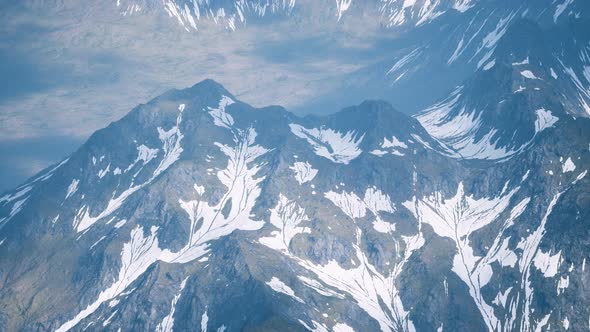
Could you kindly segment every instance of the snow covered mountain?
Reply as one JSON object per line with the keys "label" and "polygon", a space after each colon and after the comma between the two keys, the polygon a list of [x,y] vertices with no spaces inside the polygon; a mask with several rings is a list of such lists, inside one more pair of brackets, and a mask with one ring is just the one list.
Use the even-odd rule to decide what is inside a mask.
{"label": "snow covered mountain", "polygon": [[[127,116],[94,134],[78,151],[0,198],[0,325],[3,330],[74,331],[89,330],[314,331],[500,331],[587,330],[590,300],[584,290],[590,278],[585,262],[590,255],[590,211],[588,169],[590,165],[590,119],[571,116],[556,104],[544,112],[522,113],[525,120],[538,115],[527,147],[503,162],[474,162],[458,159],[442,140],[431,137],[418,120],[398,112],[385,102],[368,101],[326,117],[298,117],[279,107],[254,108],[240,101],[218,84],[208,79],[186,90],[173,90],[131,111]],[[500,61],[486,72],[515,72]],[[473,88],[466,86],[456,93],[458,102]]]}
{"label": "snow covered mountain", "polygon": [[[109,0],[124,17],[161,13],[189,33],[199,33],[210,22],[233,31],[243,26],[283,19],[303,20],[311,11],[344,26],[350,18],[380,17],[383,28],[395,35],[388,59],[349,75],[363,87],[338,93],[366,93],[377,89],[407,110],[424,109],[412,118],[383,101],[367,101],[327,116],[297,116],[278,106],[255,108],[239,100],[217,82],[207,80],[185,90],[171,90],[97,132],[74,154],[0,197],[0,331],[123,331],[127,330],[278,331],[580,331],[589,329],[590,301],[588,294],[590,254],[590,181],[590,43],[587,2],[576,0],[513,1],[500,3],[490,0],[416,1],[195,0]],[[53,0],[67,8],[69,0]],[[447,94],[432,105],[432,97]]]}

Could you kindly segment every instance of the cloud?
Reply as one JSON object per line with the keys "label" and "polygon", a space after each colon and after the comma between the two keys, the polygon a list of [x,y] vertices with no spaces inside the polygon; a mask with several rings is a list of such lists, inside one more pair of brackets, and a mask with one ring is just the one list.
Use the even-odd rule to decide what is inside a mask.
{"label": "cloud", "polygon": [[[6,63],[14,63],[14,76],[24,77],[5,97],[0,96],[0,140],[60,135],[82,138],[118,119],[138,104],[145,102],[170,89],[186,87],[206,78],[214,78],[243,100],[256,106],[279,104],[291,109],[303,110],[308,102],[342,89],[344,78],[375,61],[374,54],[370,54],[371,40],[380,35],[378,25],[356,24],[354,16],[346,16],[346,23],[314,18],[276,20],[268,23],[250,24],[233,33],[209,21],[200,21],[199,31],[187,32],[168,16],[151,13],[123,17],[116,11],[85,4],[69,3],[67,10],[46,11],[43,7],[23,8],[6,15],[0,49],[6,56]],[[75,16],[79,13],[87,13],[84,19]],[[20,54],[27,54],[19,63]],[[9,85],[5,78],[0,84]]]}
{"label": "cloud", "polygon": [[116,9],[85,2],[68,2],[61,6],[49,8],[40,2],[34,7],[2,8],[0,29],[0,87],[4,88],[0,94],[0,153],[4,156],[0,164],[0,190],[12,187],[71,152],[93,132],[122,117],[138,104],[146,102],[172,88],[188,87],[206,78],[213,78],[242,100],[255,106],[280,105],[300,113],[330,113],[372,96],[371,92],[380,91],[355,76],[383,60],[385,43],[381,41],[389,35],[376,24],[372,25],[362,16],[347,15],[339,22],[314,13],[315,1],[295,18],[286,18],[250,23],[234,32],[206,20],[200,22],[198,31],[187,32],[170,17],[152,12],[123,17]]}

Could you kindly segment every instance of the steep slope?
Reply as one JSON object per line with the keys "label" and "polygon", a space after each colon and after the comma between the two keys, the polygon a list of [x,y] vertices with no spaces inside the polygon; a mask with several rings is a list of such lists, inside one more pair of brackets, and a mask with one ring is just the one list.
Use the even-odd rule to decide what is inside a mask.
{"label": "steep slope", "polygon": [[[455,89],[447,98],[418,114],[417,118],[432,136],[454,149],[459,157],[469,159],[503,160],[527,148],[541,131],[551,127],[559,120],[571,116],[587,116],[588,91],[583,87],[588,85],[588,81],[582,76],[583,83],[575,73],[584,72],[586,47],[584,42],[575,35],[564,39],[561,29],[545,31],[531,21],[518,21],[501,40],[494,53],[490,55],[479,71],[471,78]],[[581,57],[571,56],[581,49]]]}
{"label": "steep slope", "polygon": [[387,331],[476,330],[529,331],[550,327],[577,330],[586,328],[590,300],[583,291],[588,279],[585,262],[590,252],[587,222],[590,120],[565,117],[538,133],[529,148],[506,162],[477,165],[456,160],[412,118],[396,111],[387,103],[370,101],[326,117],[297,117],[278,107],[256,109],[242,103],[214,81],[204,81],[190,88],[168,92],[95,134],[73,155],[0,198],[0,326],[6,330],[175,330],[232,331],[244,330]]}
{"label": "steep slope", "polygon": [[[370,72],[376,81],[382,80],[380,74],[386,73],[385,85],[391,97],[389,100],[398,107],[416,112],[427,107],[447,93],[449,85],[459,85],[487,64],[508,31],[513,31],[523,28],[525,34],[529,29],[522,26],[522,19],[537,23],[545,32],[551,31],[551,47],[548,53],[560,58],[566,54],[558,54],[561,50],[574,60],[583,57],[586,52],[588,38],[588,6],[582,1],[512,1],[508,2],[488,1],[471,1],[466,5],[470,8],[464,11],[435,9],[420,11],[436,18],[422,22],[417,26],[407,24],[401,27],[392,26],[393,31],[404,30],[392,42],[391,58],[373,67]],[[579,61],[575,61],[567,67],[575,66],[574,74],[579,78],[577,85],[586,97],[590,85],[584,78],[584,69],[579,67]],[[424,1],[433,6],[451,6],[454,2]],[[402,1],[395,1],[393,5],[399,5]],[[553,66],[557,70],[563,66]],[[384,86],[383,82],[374,85]],[[366,71],[359,76],[366,76]]]}

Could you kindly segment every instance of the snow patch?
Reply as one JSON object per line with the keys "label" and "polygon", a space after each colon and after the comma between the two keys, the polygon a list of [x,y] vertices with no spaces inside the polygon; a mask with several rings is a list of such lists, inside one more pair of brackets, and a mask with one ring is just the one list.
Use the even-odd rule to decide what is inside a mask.
{"label": "snow patch", "polygon": [[520,72],[520,74],[524,77],[528,79],[534,79],[538,80],[541,79],[537,77],[532,71],[528,70],[525,70]]}
{"label": "snow patch", "polygon": [[391,140],[384,138],[380,146],[384,150],[379,150],[377,149],[370,152],[372,154],[378,156],[382,156],[389,153],[390,154],[400,156],[404,156],[403,152],[399,151],[399,149],[406,149],[409,147],[405,143],[399,140],[394,136],[392,136]]}
{"label": "snow patch", "polygon": [[138,154],[134,162],[125,169],[124,172],[128,172],[129,171],[140,162],[142,162],[142,166],[148,163],[153,159],[156,158],[159,151],[158,149],[152,149],[148,147],[143,144],[137,146],[137,154]]}
{"label": "snow patch", "polygon": [[301,303],[305,303],[304,302],[301,298],[297,297],[292,289],[279,279],[278,278],[273,276],[269,282],[266,282],[267,285],[276,292],[284,294],[296,300]]}
{"label": "snow patch", "polygon": [[527,56],[524,60],[520,62],[516,62],[512,63],[512,66],[516,66],[527,65],[529,64],[529,57]]}
{"label": "snow patch", "polygon": [[344,323],[338,323],[334,325],[332,331],[335,332],[355,332],[353,328]]}
{"label": "snow patch", "polygon": [[110,172],[110,168],[111,164],[109,163],[105,169],[100,170],[98,174],[97,174],[100,179],[101,179],[105,176]]}
{"label": "snow patch", "polygon": [[312,165],[307,162],[295,162],[293,166],[289,168],[295,172],[295,179],[300,185],[310,181],[314,179],[318,172],[318,170],[313,168]]}
{"label": "snow patch", "polygon": [[347,10],[348,10],[352,2],[352,0],[336,0],[337,8],[338,20],[339,22],[343,15]]}
{"label": "snow patch", "polygon": [[217,108],[208,107],[209,113],[212,117],[215,125],[229,129],[234,125],[234,119],[230,114],[226,112],[226,107],[235,103],[233,99],[227,96],[223,95],[220,100]]}
{"label": "snow patch", "polygon": [[535,121],[535,132],[538,133],[544,130],[551,127],[560,119],[552,115],[551,111],[542,108],[535,111],[537,116],[537,118]]}
{"label": "snow patch", "polygon": [[201,325],[200,323],[201,328],[201,332],[207,332],[208,320],[209,319],[207,310],[205,310],[201,317]]}
{"label": "snow patch", "polygon": [[260,243],[276,250],[287,252],[289,251],[289,247],[291,240],[298,234],[309,233],[311,232],[310,228],[298,226],[303,222],[310,219],[306,215],[304,209],[299,206],[296,202],[288,200],[283,194],[280,194],[278,202],[275,208],[271,209],[270,223],[278,230],[271,232],[271,237],[264,237],[259,240]]}
{"label": "snow patch", "polygon": [[494,59],[490,61],[485,65],[484,64],[483,70],[486,71],[487,71],[494,67],[496,63],[496,60]]}
{"label": "snow patch", "polygon": [[67,193],[64,200],[66,200],[74,194],[78,189],[79,180],[74,178],[68,187]]}
{"label": "snow patch", "polygon": [[563,173],[572,172],[577,168],[569,156],[568,158],[562,165],[562,171]]}
{"label": "snow patch", "polygon": [[534,258],[534,266],[542,272],[545,278],[550,278],[555,276],[558,272],[561,261],[561,251],[557,252],[555,255],[551,255],[551,252],[545,253],[539,250]]}
{"label": "snow patch", "polygon": [[[326,193],[325,197],[331,201],[335,205],[340,208],[342,212],[352,219],[364,218],[368,209],[376,218],[374,228],[378,231],[384,231],[388,232],[393,229],[395,229],[394,226],[386,222],[381,219],[379,212],[386,212],[391,213],[395,212],[395,206],[392,202],[389,196],[374,187],[370,187],[365,192],[364,198],[362,199],[353,192],[346,192],[338,193],[331,191]],[[392,226],[385,226],[384,224],[390,225]]]}
{"label": "snow patch", "polygon": [[365,135],[358,136],[355,131],[349,131],[345,133],[341,133],[328,128],[316,128],[308,129],[296,124],[290,124],[291,132],[298,137],[304,139],[313,147],[314,151],[317,155],[328,159],[335,163],[347,164],[359,156],[362,152],[359,146]]}
{"label": "snow patch", "polygon": [[564,293],[565,289],[567,289],[569,286],[569,276],[564,276],[566,277],[561,276],[559,281],[557,285],[557,295],[560,295]]}

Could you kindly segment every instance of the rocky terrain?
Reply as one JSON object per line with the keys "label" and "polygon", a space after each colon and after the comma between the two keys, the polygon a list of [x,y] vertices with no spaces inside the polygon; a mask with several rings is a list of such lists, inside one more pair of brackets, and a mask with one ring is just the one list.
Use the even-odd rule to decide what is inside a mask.
{"label": "rocky terrain", "polygon": [[279,107],[255,109],[241,102],[214,81],[206,80],[188,89],[171,91],[135,109],[124,118],[95,133],[76,153],[1,197],[0,293],[1,321],[4,330],[179,330],[228,331],[238,330],[475,331],[587,330],[589,324],[586,259],[589,255],[588,217],[590,199],[586,174],[589,164],[590,120],[558,112],[537,112],[536,133],[528,144],[501,161],[462,157],[451,147],[431,136],[417,120],[397,111],[385,102],[368,101],[325,117],[297,117]]}
{"label": "rocky terrain", "polygon": [[[95,133],[73,154],[0,196],[0,331],[13,331],[571,331],[590,330],[590,179],[590,44],[585,2],[571,0],[509,3],[499,7],[495,1],[435,1],[384,1],[377,9],[386,29],[407,32],[408,47],[395,49],[394,59],[350,76],[387,72],[389,86],[379,82],[390,98],[420,110],[413,116],[383,100],[370,100],[324,115],[299,116],[279,106],[252,107],[213,80],[204,80],[189,88],[170,90]],[[112,2],[124,17],[162,11],[184,30],[197,33],[203,20],[239,29],[241,24],[261,24],[278,16],[298,17],[307,2],[264,1],[123,1]],[[340,22],[359,12],[357,1],[338,1],[322,8]],[[429,102],[435,89],[446,91],[436,102]],[[67,1],[55,1],[56,7],[72,5]]]}

